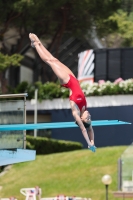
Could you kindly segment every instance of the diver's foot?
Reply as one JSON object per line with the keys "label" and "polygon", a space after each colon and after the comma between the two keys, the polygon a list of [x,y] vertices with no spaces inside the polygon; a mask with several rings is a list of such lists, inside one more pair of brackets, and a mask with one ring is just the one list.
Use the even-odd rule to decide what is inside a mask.
{"label": "diver's foot", "polygon": [[31,41],[31,45],[34,49],[36,46],[36,45],[40,45],[41,43],[39,39],[35,34],[31,33],[30,32],[29,37]]}

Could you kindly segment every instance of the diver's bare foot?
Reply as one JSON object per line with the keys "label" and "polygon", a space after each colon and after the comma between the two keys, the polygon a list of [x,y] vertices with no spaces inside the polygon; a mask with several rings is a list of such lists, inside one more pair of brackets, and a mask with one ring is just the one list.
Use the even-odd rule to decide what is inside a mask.
{"label": "diver's bare foot", "polygon": [[31,41],[31,45],[34,49],[36,46],[36,45],[40,45],[41,43],[38,37],[34,34],[31,33],[30,32],[29,37]]}

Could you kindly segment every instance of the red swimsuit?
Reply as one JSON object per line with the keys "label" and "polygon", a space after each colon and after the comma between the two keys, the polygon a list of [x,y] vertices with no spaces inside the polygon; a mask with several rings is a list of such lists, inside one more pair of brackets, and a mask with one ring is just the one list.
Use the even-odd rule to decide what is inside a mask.
{"label": "red swimsuit", "polygon": [[71,89],[72,93],[72,95],[68,98],[73,101],[77,104],[78,108],[79,106],[79,108],[81,112],[84,105],[86,110],[87,104],[84,93],[83,92],[81,89],[78,81],[74,76],[70,75],[69,74],[70,78],[67,84],[64,84],[61,86]]}

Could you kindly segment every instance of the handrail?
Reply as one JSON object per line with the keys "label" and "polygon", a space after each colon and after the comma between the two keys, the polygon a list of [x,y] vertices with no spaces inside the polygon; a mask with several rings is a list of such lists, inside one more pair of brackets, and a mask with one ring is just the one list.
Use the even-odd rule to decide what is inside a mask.
{"label": "handrail", "polygon": [[12,98],[19,97],[17,98],[22,97],[27,97],[29,95],[26,93],[22,93],[20,94],[6,94],[0,95],[0,98]]}

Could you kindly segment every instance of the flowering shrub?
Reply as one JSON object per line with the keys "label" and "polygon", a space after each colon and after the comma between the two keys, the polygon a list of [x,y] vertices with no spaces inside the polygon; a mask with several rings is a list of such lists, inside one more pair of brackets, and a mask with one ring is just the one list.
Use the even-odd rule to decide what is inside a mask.
{"label": "flowering shrub", "polygon": [[[86,96],[96,96],[109,95],[128,94],[133,94],[133,79],[123,80],[120,78],[113,82],[101,80],[97,83],[89,84],[81,83],[81,87]],[[11,93],[20,93],[27,92],[28,94],[28,99],[32,99],[34,98],[34,94],[35,88],[38,88],[38,98],[40,101],[45,99],[64,98],[68,98],[69,96],[69,90],[61,86],[58,82],[56,83],[52,82],[48,82],[44,84],[43,84],[40,82],[36,82],[35,85],[30,85],[26,82],[22,82],[22,83],[18,85],[15,89],[12,89],[10,88]]]}
{"label": "flowering shrub", "polygon": [[87,84],[82,83],[81,86],[81,87],[86,95],[87,96],[95,96],[110,95],[127,94],[133,94],[133,79],[129,79],[124,81],[125,80],[119,79],[118,79],[114,82],[106,81],[108,82],[103,81],[99,81],[99,83]]}

